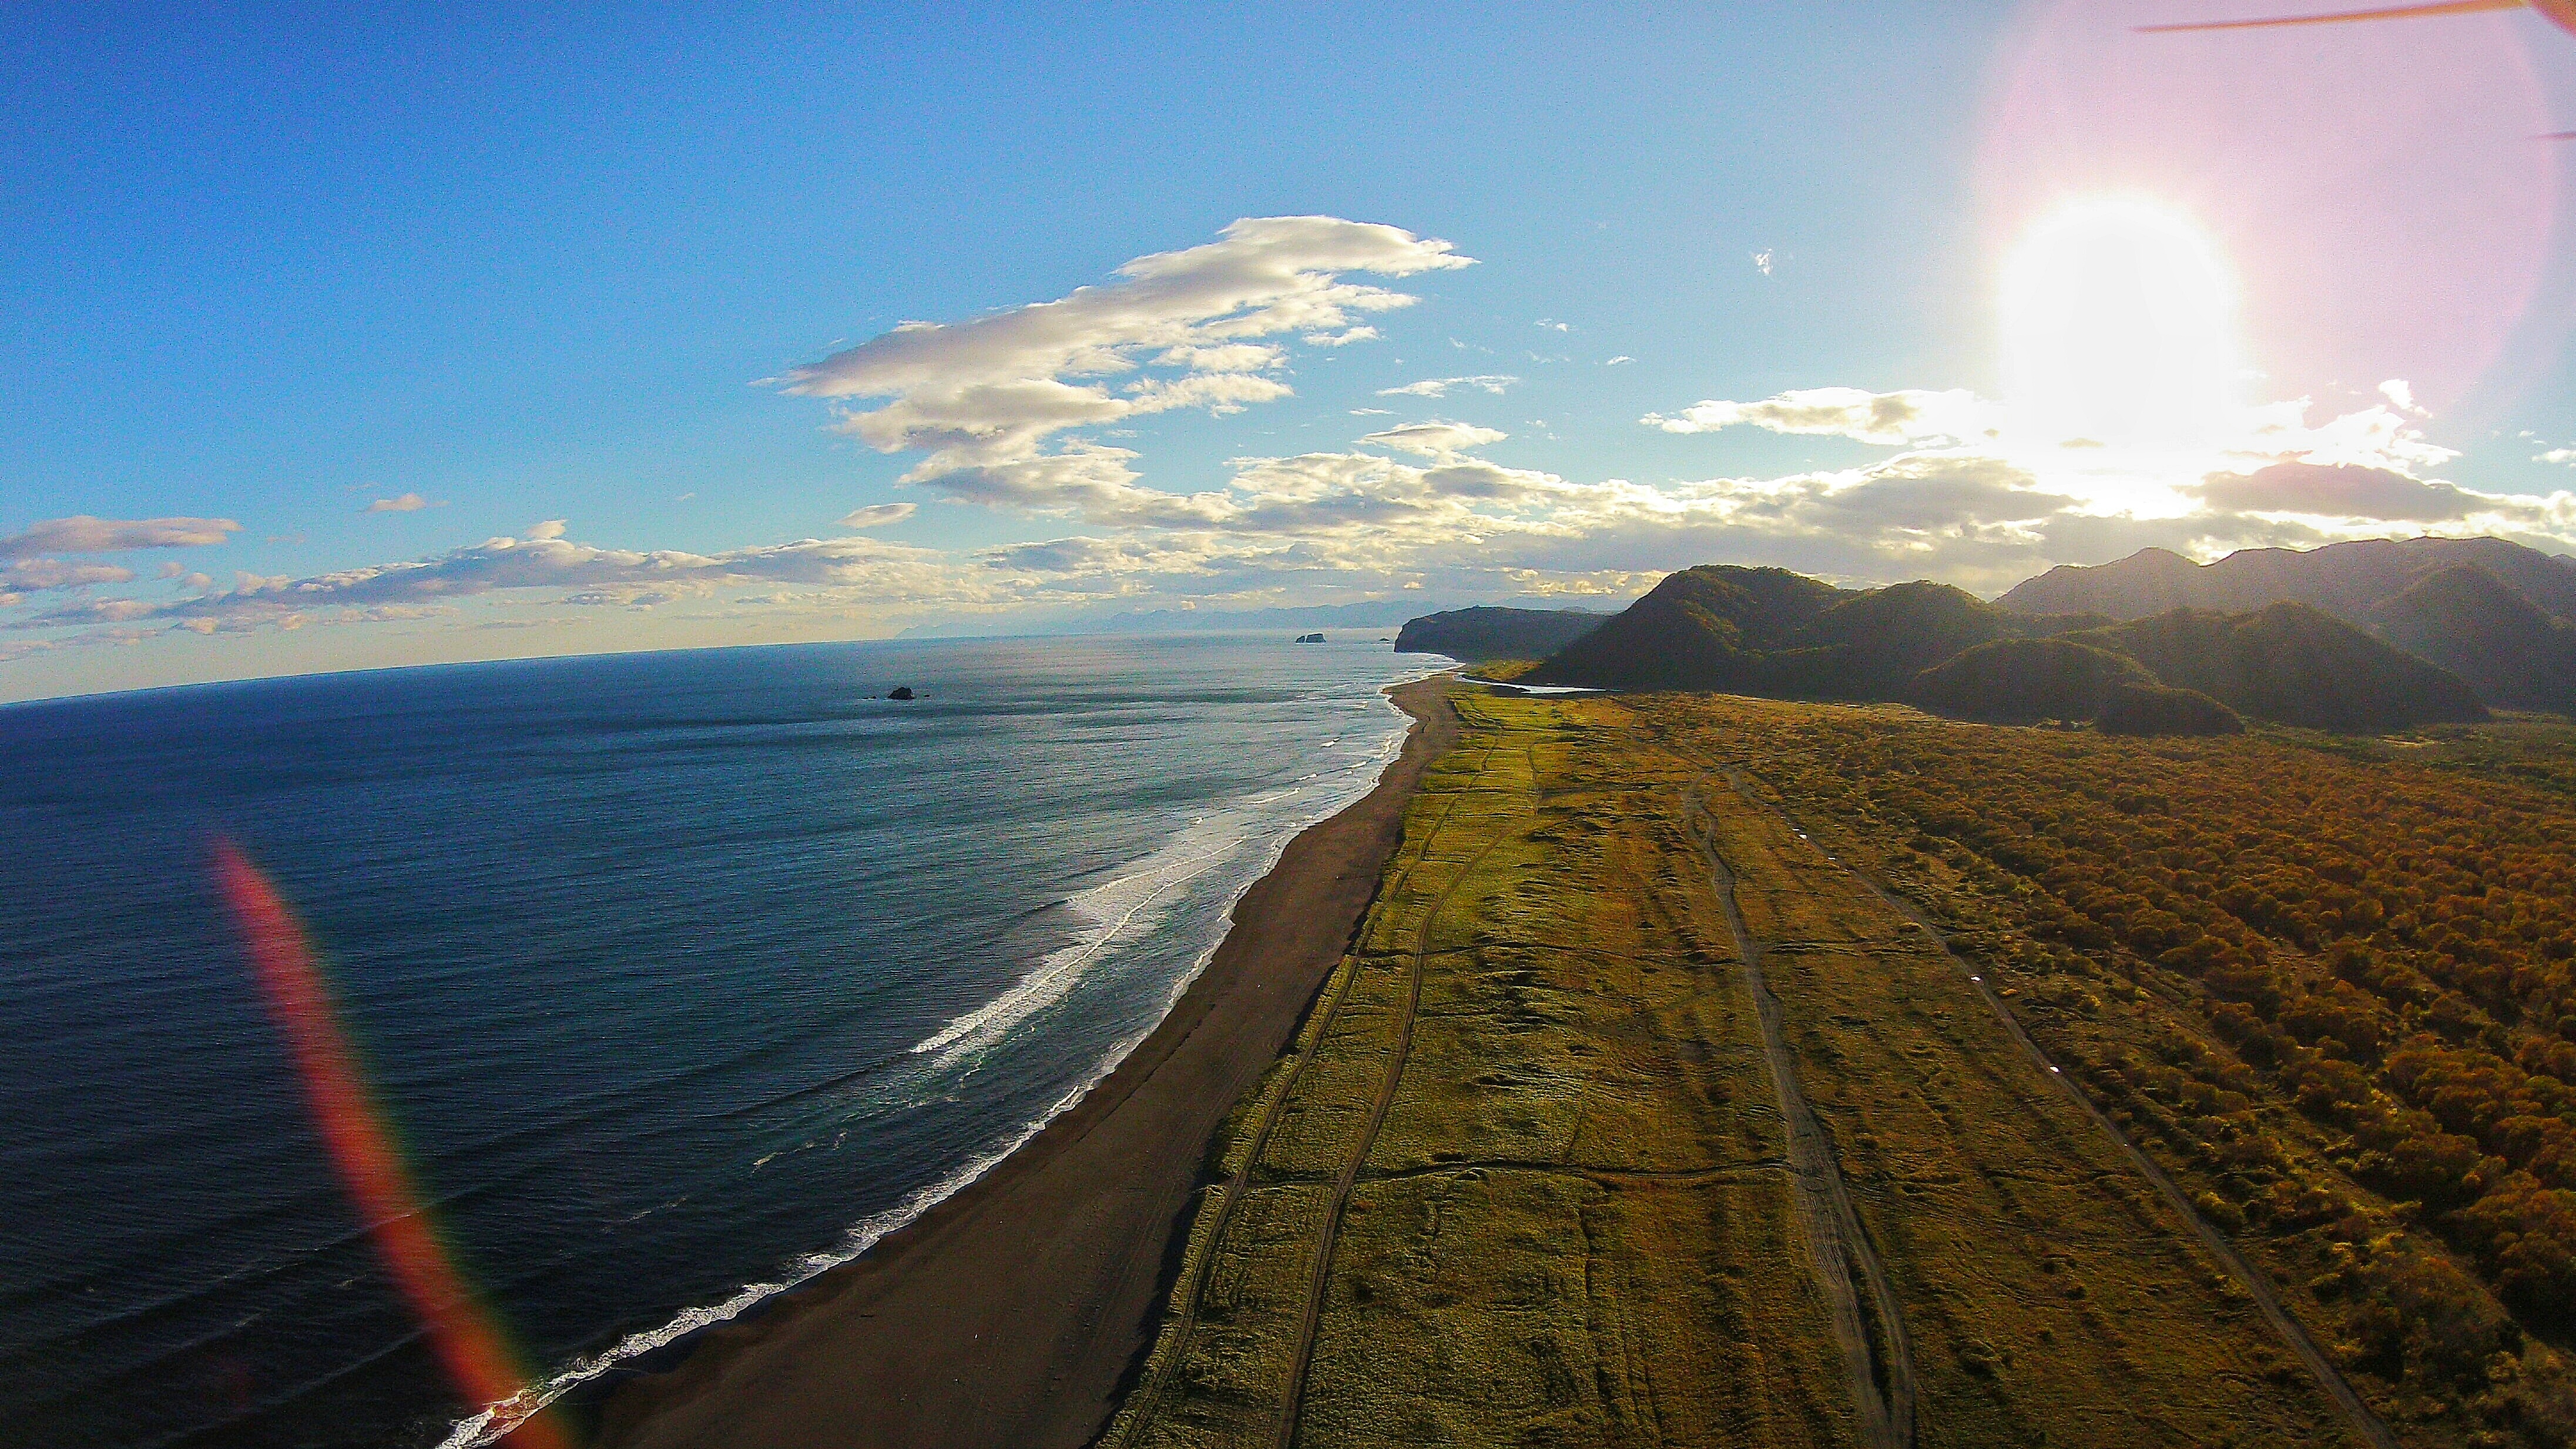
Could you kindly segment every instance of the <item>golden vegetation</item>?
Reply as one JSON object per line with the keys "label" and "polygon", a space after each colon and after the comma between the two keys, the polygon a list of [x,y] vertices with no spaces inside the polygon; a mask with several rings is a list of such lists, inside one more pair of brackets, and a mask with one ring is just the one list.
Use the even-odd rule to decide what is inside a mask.
{"label": "golden vegetation", "polygon": [[[1867,809],[1868,857],[1950,916],[1986,898],[1833,772],[1888,721],[1971,739],[2000,734],[1899,713],[1725,700],[1463,699],[1467,738],[1425,784],[1378,901],[1298,1039],[1218,1142],[1165,1327],[1109,1444],[2346,1444],[2391,1441],[2359,1404],[2338,1407],[2343,1375],[2268,1316],[2269,1281],[2200,1230],[2245,1208],[2188,1174],[2165,1191],[2002,1012],[2036,988],[1974,980],[2014,928],[1978,917],[1965,960],[1855,870],[1860,838],[1801,812]],[[2449,1256],[2400,1229],[2353,1250],[2356,1280]],[[2402,1375],[2362,1383],[2383,1413],[2425,1387]],[[2148,754],[2168,746],[2084,740],[2088,747]],[[2474,1427],[2463,1407],[2428,1442]],[[2083,987],[2125,1006],[2110,978]]]}
{"label": "golden vegetation", "polygon": [[2347,1375],[2412,1441],[2565,1444],[2576,1434],[2576,1404],[2561,1352],[2576,1309],[2576,1093],[2576,821],[2568,731],[2518,722],[2366,744],[2279,733],[2224,741],[2145,741],[1944,723],[1901,709],[1835,709],[1696,699],[1648,705],[1653,733],[1733,757],[1820,839],[1951,926],[1962,952],[1992,974],[2035,1040],[2200,1198],[2200,1209],[2261,1263]]}

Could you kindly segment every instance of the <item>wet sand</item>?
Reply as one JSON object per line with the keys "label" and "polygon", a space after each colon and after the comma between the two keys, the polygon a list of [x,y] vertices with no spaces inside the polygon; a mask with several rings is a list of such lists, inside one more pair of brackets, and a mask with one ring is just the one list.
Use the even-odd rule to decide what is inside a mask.
{"label": "wet sand", "polygon": [[1444,680],[1427,680],[1390,691],[1416,720],[1400,756],[1366,798],[1295,837],[1274,869],[1241,897],[1226,941],[1160,1027],[1084,1100],[992,1171],[884,1242],[750,1320],[707,1330],[669,1372],[636,1377],[606,1398],[597,1443],[604,1449],[787,1449],[901,1446],[910,1449],[1077,1449],[1099,1434],[1152,1340],[1208,1145],[1230,1110],[1286,1047],[1375,893],[1420,774],[1459,734]]}

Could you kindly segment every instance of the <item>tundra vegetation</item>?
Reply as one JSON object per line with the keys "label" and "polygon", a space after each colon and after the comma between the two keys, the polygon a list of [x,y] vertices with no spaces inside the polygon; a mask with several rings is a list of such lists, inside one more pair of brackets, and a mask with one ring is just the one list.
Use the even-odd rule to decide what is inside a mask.
{"label": "tundra vegetation", "polygon": [[2371,744],[2279,732],[2183,741],[1953,723],[1906,710],[1717,697],[1527,698],[1461,693],[1465,739],[1425,782],[1374,906],[1295,1042],[1216,1142],[1163,1328],[1106,1440],[1113,1445],[1585,1444],[2564,1445],[2576,1421],[2564,1360],[2571,1225],[2565,1121],[2576,803],[2554,772],[2564,738],[2521,722]]}

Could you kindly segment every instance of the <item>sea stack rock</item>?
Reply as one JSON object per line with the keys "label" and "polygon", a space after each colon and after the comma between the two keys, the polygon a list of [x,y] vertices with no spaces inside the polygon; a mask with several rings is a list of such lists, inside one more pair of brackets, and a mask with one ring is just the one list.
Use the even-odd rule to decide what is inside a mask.
{"label": "sea stack rock", "polygon": [[898,687],[889,692],[888,699],[898,701],[913,701],[916,697],[915,692],[909,687]]}

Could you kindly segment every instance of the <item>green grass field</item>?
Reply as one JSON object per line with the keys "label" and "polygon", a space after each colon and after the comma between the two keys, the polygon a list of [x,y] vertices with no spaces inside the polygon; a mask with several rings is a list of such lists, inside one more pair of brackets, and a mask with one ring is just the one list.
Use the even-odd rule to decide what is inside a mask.
{"label": "green grass field", "polygon": [[[1218,1142],[1164,1330],[1106,1441],[1111,1445],[1622,1444],[2361,1444],[2370,1433],[2261,1309],[2241,1277],[2000,1014],[2002,1001],[1925,926],[1810,839],[1732,748],[1711,703],[1664,703],[1654,718],[1616,701],[1506,698],[1469,692],[1458,700],[1468,731],[1414,801],[1378,901],[1298,1039]],[[1769,989],[1781,1071],[1769,1057],[1756,976]]]}

